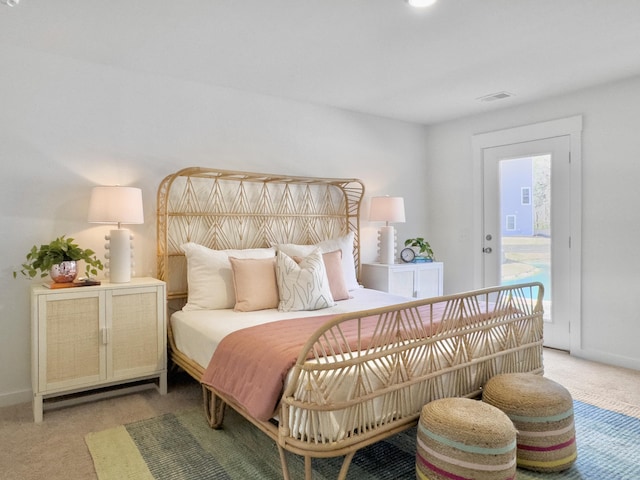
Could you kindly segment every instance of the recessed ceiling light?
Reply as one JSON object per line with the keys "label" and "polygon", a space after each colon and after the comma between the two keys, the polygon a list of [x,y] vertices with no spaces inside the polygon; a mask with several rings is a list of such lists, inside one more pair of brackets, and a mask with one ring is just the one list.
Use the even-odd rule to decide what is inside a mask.
{"label": "recessed ceiling light", "polygon": [[411,6],[415,8],[423,8],[428,7],[434,4],[438,0],[406,0],[407,3]]}

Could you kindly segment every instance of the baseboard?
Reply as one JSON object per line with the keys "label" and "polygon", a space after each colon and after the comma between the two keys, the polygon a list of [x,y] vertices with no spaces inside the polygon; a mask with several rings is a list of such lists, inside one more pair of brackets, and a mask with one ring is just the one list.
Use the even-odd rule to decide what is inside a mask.
{"label": "baseboard", "polygon": [[0,394],[0,407],[5,407],[25,403],[31,402],[33,397],[31,389],[16,392],[6,393]]}
{"label": "baseboard", "polygon": [[583,349],[572,349],[570,354],[576,357],[591,361],[613,366],[636,370],[640,370],[640,359],[621,356],[603,352]]}

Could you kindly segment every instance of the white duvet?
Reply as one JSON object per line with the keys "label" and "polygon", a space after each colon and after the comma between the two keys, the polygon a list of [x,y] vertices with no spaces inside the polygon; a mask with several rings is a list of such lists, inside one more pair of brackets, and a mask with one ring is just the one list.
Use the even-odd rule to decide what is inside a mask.
{"label": "white duvet", "polygon": [[231,309],[213,310],[178,311],[171,316],[170,321],[176,347],[183,353],[206,369],[212,355],[220,341],[227,335],[238,330],[256,325],[280,320],[323,315],[347,313],[411,301],[413,299],[370,289],[360,288],[350,292],[351,299],[338,301],[334,307],[311,311],[280,312],[276,309],[272,309],[249,312],[236,312]]}

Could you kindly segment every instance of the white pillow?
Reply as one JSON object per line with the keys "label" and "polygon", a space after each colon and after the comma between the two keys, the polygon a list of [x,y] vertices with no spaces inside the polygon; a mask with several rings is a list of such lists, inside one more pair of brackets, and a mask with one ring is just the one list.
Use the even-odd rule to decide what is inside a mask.
{"label": "white pillow", "polygon": [[275,248],[214,250],[195,243],[190,242],[180,246],[185,254],[187,261],[188,298],[183,310],[225,309],[234,307],[236,303],[232,273],[229,257],[242,258],[269,258],[275,255]]}
{"label": "white pillow", "polygon": [[342,250],[342,265],[347,288],[351,291],[359,288],[355,266],[355,261],[353,253],[354,243],[354,232],[349,232],[348,234],[334,239],[325,240],[313,245],[281,244],[276,245],[277,249],[283,252],[289,256],[295,256],[304,257],[310,254],[315,248],[319,247],[322,253],[328,253],[337,250]]}
{"label": "white pillow", "polygon": [[322,255],[318,248],[298,263],[282,251],[278,251],[276,261],[276,277],[280,299],[277,310],[284,311],[291,311],[314,310],[330,307],[335,305],[331,292]]}

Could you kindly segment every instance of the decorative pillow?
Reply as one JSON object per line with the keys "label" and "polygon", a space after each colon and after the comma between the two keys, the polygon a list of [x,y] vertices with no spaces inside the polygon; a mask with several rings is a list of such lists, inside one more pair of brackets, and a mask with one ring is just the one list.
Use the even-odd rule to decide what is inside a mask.
{"label": "decorative pillow", "polygon": [[180,246],[185,254],[187,261],[188,298],[183,310],[223,309],[235,307],[235,295],[229,256],[240,258],[267,258],[275,256],[275,248],[246,249],[242,250],[216,250],[194,243],[190,242]]}
{"label": "decorative pillow", "polygon": [[346,235],[333,239],[324,240],[314,245],[282,244],[276,245],[277,249],[291,257],[294,256],[306,257],[316,248],[320,248],[322,253],[328,253],[338,250],[342,250],[342,267],[346,284],[348,290],[354,290],[360,287],[357,280],[354,255],[353,256],[354,233],[351,232]]}
{"label": "decorative pillow", "polygon": [[[342,253],[340,249],[333,252],[323,253],[322,255],[332,296],[335,301],[344,300],[350,298],[346,283],[342,265]],[[299,264],[303,257],[296,256],[291,257]]]}
{"label": "decorative pillow", "polygon": [[323,253],[323,260],[332,296],[335,301],[349,299],[349,291],[347,287],[342,262],[342,250],[337,250],[332,252]]}
{"label": "decorative pillow", "polygon": [[278,251],[276,258],[276,276],[279,295],[279,301],[278,310],[283,311],[317,310],[335,305],[331,292],[322,256],[318,248],[298,263],[282,251]]}
{"label": "decorative pillow", "polygon": [[246,312],[251,311],[277,308],[279,301],[278,290],[276,282],[275,267],[275,257],[254,259],[255,258],[242,258],[228,257],[232,268],[235,297],[236,302],[233,310]]}
{"label": "decorative pillow", "polygon": [[351,232],[346,235],[336,238],[322,241],[317,244],[323,253],[331,252],[337,250],[342,250],[342,268],[344,273],[346,284],[348,290],[354,290],[360,288],[357,280],[357,276],[353,251],[354,247],[354,233]]}

